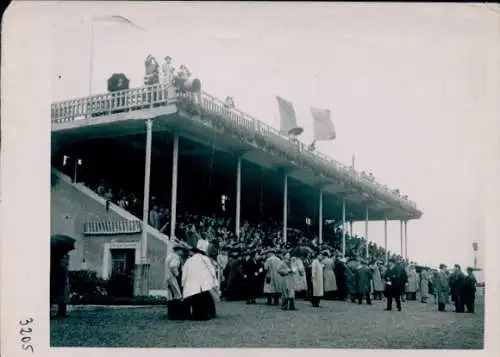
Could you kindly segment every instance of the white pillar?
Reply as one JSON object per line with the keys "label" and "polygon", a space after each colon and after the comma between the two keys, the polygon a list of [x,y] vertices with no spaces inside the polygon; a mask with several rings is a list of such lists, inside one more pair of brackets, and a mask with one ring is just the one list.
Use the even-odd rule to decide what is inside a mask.
{"label": "white pillar", "polygon": [[346,255],[346,209],[346,204],[345,199],[346,198],[342,197],[342,254],[344,258]]}
{"label": "white pillar", "polygon": [[405,259],[408,260],[408,244],[407,227],[407,221],[404,221],[404,228],[405,244],[404,242],[405,248]]}
{"label": "white pillar", "polygon": [[403,221],[400,221],[400,239],[401,257],[404,257],[403,244]]}
{"label": "white pillar", "polygon": [[146,141],[145,166],[144,187],[143,210],[142,228],[141,247],[141,258],[144,262],[147,258],[147,231],[149,212],[150,181],[151,163],[151,157],[152,135],[152,120],[148,119],[146,122]]}
{"label": "white pillar", "polygon": [[387,245],[388,241],[388,233],[387,220],[387,216],[384,221],[384,240],[385,258],[385,262],[386,266],[388,262],[388,249]]}
{"label": "white pillar", "polygon": [[170,224],[170,238],[175,237],[176,219],[177,197],[178,170],[179,143],[179,134],[177,130],[174,133],[173,142],[172,171],[171,194]]}
{"label": "white pillar", "polygon": [[237,161],[237,165],[236,186],[236,207],[235,228],[235,233],[238,238],[240,235],[240,226],[241,204],[241,172],[242,160],[241,156],[238,156]]}
{"label": "white pillar", "polygon": [[319,195],[319,215],[318,219],[319,231],[319,244],[322,244],[323,240],[323,192],[320,188]]}
{"label": "white pillar", "polygon": [[283,240],[286,245],[287,242],[287,226],[288,206],[288,175],[284,173],[284,178],[283,199]]}
{"label": "white pillar", "polygon": [[369,224],[368,207],[366,207],[365,210],[365,230],[366,248],[366,258],[369,258],[369,247],[368,232]]}

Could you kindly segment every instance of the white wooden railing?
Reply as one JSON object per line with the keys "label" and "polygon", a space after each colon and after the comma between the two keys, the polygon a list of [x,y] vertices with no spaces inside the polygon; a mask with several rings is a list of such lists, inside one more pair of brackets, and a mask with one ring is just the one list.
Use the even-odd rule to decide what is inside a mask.
{"label": "white wooden railing", "polygon": [[[152,86],[142,87],[91,96],[52,103],[51,108],[51,119],[53,124],[63,123],[96,116],[143,109],[176,103],[177,95],[168,95],[174,92],[165,84],[158,84]],[[310,152],[306,145],[296,140],[292,140],[275,128],[237,109],[226,106],[224,102],[203,91],[201,99],[201,108],[203,112],[221,115],[240,128],[259,133],[279,145],[286,147],[294,147],[302,154],[329,167],[333,167],[336,171],[346,178],[361,183],[375,191],[390,196],[401,205],[416,211],[416,204],[397,192],[356,171],[352,168],[341,163],[319,152]]]}

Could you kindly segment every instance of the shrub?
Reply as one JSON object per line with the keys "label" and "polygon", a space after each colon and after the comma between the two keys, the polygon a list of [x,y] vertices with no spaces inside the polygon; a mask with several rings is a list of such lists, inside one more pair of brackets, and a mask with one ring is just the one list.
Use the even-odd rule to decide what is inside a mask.
{"label": "shrub", "polygon": [[105,290],[106,282],[102,279],[98,278],[95,271],[85,270],[81,270],[77,271],[69,271],[70,291],[70,300],[72,304],[95,304],[103,296],[107,295],[106,288]]}

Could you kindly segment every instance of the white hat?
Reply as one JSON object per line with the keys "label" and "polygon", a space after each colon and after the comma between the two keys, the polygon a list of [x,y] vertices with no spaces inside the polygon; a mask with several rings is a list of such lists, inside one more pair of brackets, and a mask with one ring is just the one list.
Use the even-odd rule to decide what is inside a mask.
{"label": "white hat", "polygon": [[196,249],[197,249],[204,252],[206,254],[208,251],[209,246],[209,242],[208,241],[203,239],[199,239],[196,245]]}

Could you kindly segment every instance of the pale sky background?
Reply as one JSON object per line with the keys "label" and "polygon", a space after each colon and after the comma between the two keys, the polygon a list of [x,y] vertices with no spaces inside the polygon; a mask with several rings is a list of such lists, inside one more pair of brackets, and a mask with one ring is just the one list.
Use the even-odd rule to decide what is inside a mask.
{"label": "pale sky background", "polygon": [[[303,141],[310,143],[312,124],[308,111],[308,105],[330,109],[337,133],[337,141],[319,144],[321,151],[346,164],[356,155],[356,169],[373,172],[378,181],[409,195],[424,213],[423,219],[408,223],[408,252],[411,260],[435,266],[439,263],[469,265],[473,262],[472,241],[478,241],[480,249],[484,249],[484,211],[481,199],[484,171],[481,151],[488,145],[480,139],[486,123],[487,82],[495,47],[499,42],[499,14],[480,4],[376,4],[364,5],[331,3],[219,4],[163,4],[87,5],[79,6],[75,3],[53,9],[59,16],[54,24],[52,97],[54,101],[89,95],[90,21],[94,17],[110,14],[124,16],[146,29],[142,32],[123,25],[94,24],[92,92],[106,92],[106,79],[114,72],[123,72],[130,78],[132,88],[142,85],[145,57],[151,53],[161,64],[166,55],[172,56],[175,67],[184,64],[202,81],[204,90],[222,99],[229,95],[234,97],[237,107],[267,123],[277,126],[275,94],[295,103],[300,123],[305,129]],[[389,250],[400,253],[399,222],[390,222],[389,227]],[[370,224],[369,239],[383,245],[383,222]],[[364,234],[364,222],[354,225],[357,233]]]}

